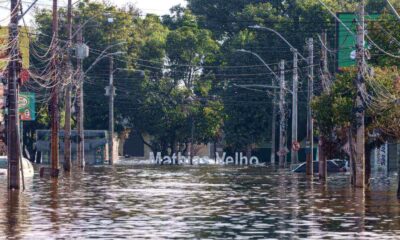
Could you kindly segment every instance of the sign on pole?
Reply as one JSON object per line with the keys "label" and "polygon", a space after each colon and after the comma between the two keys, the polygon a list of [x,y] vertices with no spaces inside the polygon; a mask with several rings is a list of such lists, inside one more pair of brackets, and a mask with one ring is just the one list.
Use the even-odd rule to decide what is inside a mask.
{"label": "sign on pole", "polygon": [[19,100],[18,102],[20,119],[23,121],[32,121],[36,120],[35,101],[35,94],[33,93],[25,93],[21,92],[19,95]]}
{"label": "sign on pole", "polygon": [[[357,22],[357,15],[354,13],[348,12],[346,13],[337,13],[337,17],[354,33],[347,32],[349,31],[341,23],[337,22],[337,50],[338,48],[337,57],[337,63],[339,69],[346,67],[351,67],[356,65],[356,40],[355,38]],[[371,14],[366,16],[366,20],[371,21],[377,20],[381,14]]]}

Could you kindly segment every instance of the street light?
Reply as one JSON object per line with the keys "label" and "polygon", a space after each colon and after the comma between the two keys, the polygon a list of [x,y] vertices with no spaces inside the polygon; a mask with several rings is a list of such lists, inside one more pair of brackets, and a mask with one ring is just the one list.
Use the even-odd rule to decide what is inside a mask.
{"label": "street light", "polygon": [[261,56],[254,52],[247,50],[243,49],[239,49],[235,51],[240,52],[242,52],[251,54],[257,57],[270,72],[274,75],[276,79],[279,79],[278,75],[272,70],[269,66],[261,57]]}
{"label": "street light", "polygon": [[258,25],[249,26],[249,28],[253,29],[257,29],[266,30],[274,33],[284,41],[290,48],[292,52],[297,52],[297,53],[303,60],[307,62],[309,60],[299,53],[297,49],[284,38],[280,33],[275,30],[271,28],[265,27]]}
{"label": "street light", "polygon": [[[279,87],[275,87],[274,81],[273,81],[271,86],[264,85],[263,87],[269,88],[269,87],[274,89],[273,92],[273,105],[271,135],[271,163],[273,164],[275,163],[275,159],[276,133],[276,105],[275,103],[277,99],[276,98],[276,88],[280,88]],[[238,49],[240,50],[236,50],[236,52],[241,52],[251,54],[257,57],[263,64],[274,76],[277,82],[278,80],[279,82],[279,77],[269,66],[262,58],[260,55],[251,51],[243,49]],[[240,87],[247,89],[249,89],[250,85],[234,85]],[[258,85],[253,85],[253,86],[257,87],[261,87]]]}
{"label": "street light", "polygon": [[[190,111],[191,125],[191,130],[190,147],[189,157],[190,159],[190,165],[193,165],[194,147],[194,134],[195,128],[194,115],[192,111]],[[190,104],[192,104],[196,99],[195,97],[191,96],[190,96],[186,98],[186,102]]]}
{"label": "street light", "polygon": [[[298,56],[308,63],[310,62],[302,55],[299,52],[292,44],[277,31],[271,28],[265,27],[258,25],[253,25],[248,27],[252,29],[257,29],[266,30],[271,32],[275,34],[281,39],[289,46],[291,51],[292,51],[294,56],[293,61],[293,79],[292,102],[292,144],[291,159],[293,164],[298,162],[298,153],[294,149],[293,145],[298,145],[298,70],[297,72],[298,66]],[[310,118],[309,121],[310,123]]]}

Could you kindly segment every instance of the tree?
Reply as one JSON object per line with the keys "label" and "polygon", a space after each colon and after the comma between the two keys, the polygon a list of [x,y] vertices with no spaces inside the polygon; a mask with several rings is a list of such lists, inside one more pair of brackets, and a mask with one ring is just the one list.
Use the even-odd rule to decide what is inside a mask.
{"label": "tree", "polygon": [[[78,6],[75,22],[83,24],[84,37],[91,50],[90,58],[85,59],[84,69],[92,69],[86,76],[84,88],[85,94],[85,128],[90,129],[107,129],[108,111],[107,99],[104,95],[104,89],[108,84],[109,70],[107,58],[93,64],[107,47],[109,53],[120,52],[125,53],[114,58],[115,62],[115,85],[118,92],[115,100],[116,130],[120,132],[131,129],[142,134],[148,134],[152,135],[152,141],[148,144],[152,149],[170,153],[174,152],[178,143],[185,145],[190,137],[191,119],[195,117],[196,137],[195,141],[199,143],[207,143],[216,137],[222,124],[221,105],[218,99],[210,96],[211,80],[208,76],[201,76],[202,65],[209,64],[218,50],[218,45],[212,38],[210,31],[201,29],[197,26],[195,17],[188,12],[183,13],[182,18],[173,22],[175,27],[171,30],[156,15],[148,15],[142,19],[134,7],[130,7],[122,9],[97,3],[83,2]],[[50,44],[50,34],[51,13],[46,10],[41,10],[36,14],[37,30],[40,37],[35,44],[44,43]],[[186,101],[190,96],[195,97],[195,101],[191,102]],[[111,17],[115,20],[112,24],[106,20]],[[65,22],[60,22],[61,29],[65,29]],[[37,65],[42,64],[38,60]]]}
{"label": "tree", "polygon": [[[252,144],[270,140],[272,103],[272,91],[256,92],[236,87],[237,84],[272,84],[273,75],[254,56],[237,53],[236,49],[247,49],[259,54],[268,63],[277,63],[282,59],[292,59],[292,53],[286,44],[282,43],[281,39],[269,32],[249,29],[249,26],[257,24],[275,29],[288,39],[300,52],[304,52],[304,43],[305,39],[326,29],[331,32],[335,32],[335,20],[317,0],[309,1],[260,1],[256,0],[240,1],[228,1],[189,0],[188,8],[199,18],[199,25],[210,30],[221,43],[221,49],[218,61],[221,68],[214,71],[218,79],[216,88],[223,96],[226,119],[224,127],[227,143],[237,149],[243,149]],[[354,2],[344,1],[324,1],[335,10],[354,7]],[[299,119],[301,123],[305,125],[306,118],[305,111],[300,111]],[[306,108],[305,95],[300,95],[300,109]],[[300,128],[300,139],[306,135],[305,128]],[[224,66],[239,66],[236,68],[224,68]],[[304,67],[307,63],[301,62],[300,67]],[[272,65],[276,72],[277,64]],[[241,66],[254,66],[252,67],[239,67]],[[303,88],[307,85],[302,83]]]}
{"label": "tree", "polygon": [[[397,68],[382,68],[376,67],[373,76],[366,76],[367,91],[363,97],[366,101],[366,149],[367,181],[368,181],[370,168],[369,157],[372,149],[381,145],[387,141],[400,139],[400,130],[399,126],[400,116],[400,106],[395,102],[400,96],[400,90],[399,86],[400,82],[400,73]],[[324,149],[327,154],[333,157],[337,155],[344,143],[348,141],[348,137],[347,133],[351,124],[355,119],[355,103],[356,89],[352,83],[355,78],[357,73],[354,68],[344,70],[336,76],[336,80],[333,85],[331,91],[327,92],[316,98],[313,103],[314,114],[319,130],[326,137],[329,144],[327,149]]]}
{"label": "tree", "polygon": [[213,39],[210,30],[200,29],[197,24],[197,19],[188,11],[186,11],[181,19],[177,19],[176,21],[172,21],[176,27],[176,29],[171,31],[168,35],[166,45],[167,56],[171,71],[168,75],[178,84],[183,83],[187,89],[192,89],[200,75],[199,71],[203,69],[203,65],[211,64],[214,60],[215,55],[219,49],[217,42]]}
{"label": "tree", "polygon": [[[142,96],[143,102],[139,103],[138,111],[134,115],[134,128],[143,133],[149,133],[152,137],[152,143],[147,143],[155,151],[160,150],[164,153],[173,154],[177,148],[186,153],[191,133],[192,123],[195,128],[195,143],[207,143],[217,136],[222,123],[221,105],[217,99],[213,99],[210,93],[212,86],[211,79],[200,72],[205,70],[204,65],[211,64],[218,49],[217,43],[213,40],[210,31],[198,28],[196,18],[188,12],[181,12],[177,18],[163,18],[172,29],[163,39],[164,53],[162,64],[161,73],[158,77],[148,79],[142,86]],[[189,101],[190,97],[194,100]]]}
{"label": "tree", "polygon": [[[371,62],[376,65],[381,67],[388,66],[395,66],[400,67],[400,64],[397,58],[388,55],[387,53],[394,55],[399,55],[400,41],[400,31],[399,20],[393,15],[389,13],[384,12],[377,21],[372,21],[369,23],[371,30],[370,37],[373,42],[371,52],[372,57]],[[375,46],[379,46],[380,50]]]}

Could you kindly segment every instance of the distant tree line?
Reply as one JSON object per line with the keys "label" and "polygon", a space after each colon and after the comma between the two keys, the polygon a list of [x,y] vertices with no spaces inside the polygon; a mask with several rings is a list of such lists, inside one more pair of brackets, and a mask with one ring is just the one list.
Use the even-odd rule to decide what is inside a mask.
{"label": "distant tree line", "polygon": [[[324,31],[328,32],[328,46],[335,50],[336,21],[318,0],[303,1],[299,0],[277,1],[245,0],[188,0],[188,7],[174,6],[169,15],[159,16],[150,14],[143,16],[138,8],[128,5],[124,8],[88,1],[81,2],[74,10],[74,26],[83,25],[84,40],[91,49],[89,58],[84,60],[84,68],[88,69],[104,49],[111,45],[110,52],[124,52],[115,58],[116,114],[116,128],[119,132],[134,131],[143,136],[147,134],[153,137],[146,143],[152,150],[170,154],[178,150],[186,152],[194,129],[194,142],[201,143],[219,141],[223,136],[227,147],[241,151],[270,140],[273,99],[272,90],[254,91],[236,87],[241,84],[273,84],[273,76],[258,59],[251,55],[237,52],[238,49],[246,49],[258,53],[276,72],[280,59],[286,59],[288,85],[291,85],[292,52],[279,38],[266,32],[249,29],[252,25],[267,26],[278,31],[296,47],[300,53],[305,54],[305,40],[310,37],[316,38],[316,57],[315,62],[319,62],[321,45],[316,36]],[[104,89],[108,84],[108,59],[102,59],[85,77],[85,129],[107,129],[108,109],[107,99],[104,95]],[[332,124],[346,123],[347,119],[332,119],[323,112],[325,105],[334,107],[335,94],[342,94],[347,89],[351,89],[348,83],[353,75],[337,79],[347,79],[336,84],[330,94],[320,98],[314,103],[320,131],[332,132]],[[35,52],[45,51],[51,40],[51,11],[39,8],[35,14],[35,27],[31,47]],[[300,62],[299,139],[304,139],[306,132],[307,62]],[[27,125],[26,141],[32,143],[34,129],[49,127],[47,106],[44,98],[37,107],[39,112],[38,121]],[[324,0],[334,12],[355,10],[357,1],[344,1]],[[371,50],[373,64],[384,67],[397,66],[399,62]],[[387,12],[381,23],[399,39],[400,35],[398,25]],[[382,35],[373,28],[370,33],[387,50],[393,50],[387,35]],[[370,0],[367,7],[369,11],[386,13],[383,1]],[[371,115],[371,126],[386,124],[391,118]],[[60,39],[65,40],[66,18],[60,17]],[[335,73],[335,54],[329,54],[331,74]],[[37,59],[32,59],[32,67],[40,68],[44,63]],[[393,68],[382,68],[377,74],[393,73]],[[347,106],[339,106],[339,116],[346,114]],[[321,82],[318,78],[316,82],[316,93],[321,91]],[[340,103],[351,104],[344,94]],[[111,23],[107,21],[110,16],[115,20]],[[381,81],[389,81],[393,78],[386,78]],[[65,16],[65,9],[59,13]],[[38,91],[38,96],[46,95]]]}

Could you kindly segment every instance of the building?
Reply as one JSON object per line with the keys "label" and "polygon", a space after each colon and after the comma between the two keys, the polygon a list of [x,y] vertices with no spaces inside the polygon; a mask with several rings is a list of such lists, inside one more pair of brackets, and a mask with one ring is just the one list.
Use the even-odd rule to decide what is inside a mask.
{"label": "building", "polygon": [[[108,159],[108,132],[104,130],[87,130],[84,132],[85,138],[85,143],[84,147],[85,155],[85,165],[101,165],[105,164]],[[42,164],[50,164],[50,130],[36,130],[36,146],[39,162]],[[71,154],[73,162],[77,160],[77,152],[78,136],[77,131],[71,131]],[[64,131],[60,131],[59,136],[59,160],[62,164],[64,160]]]}

